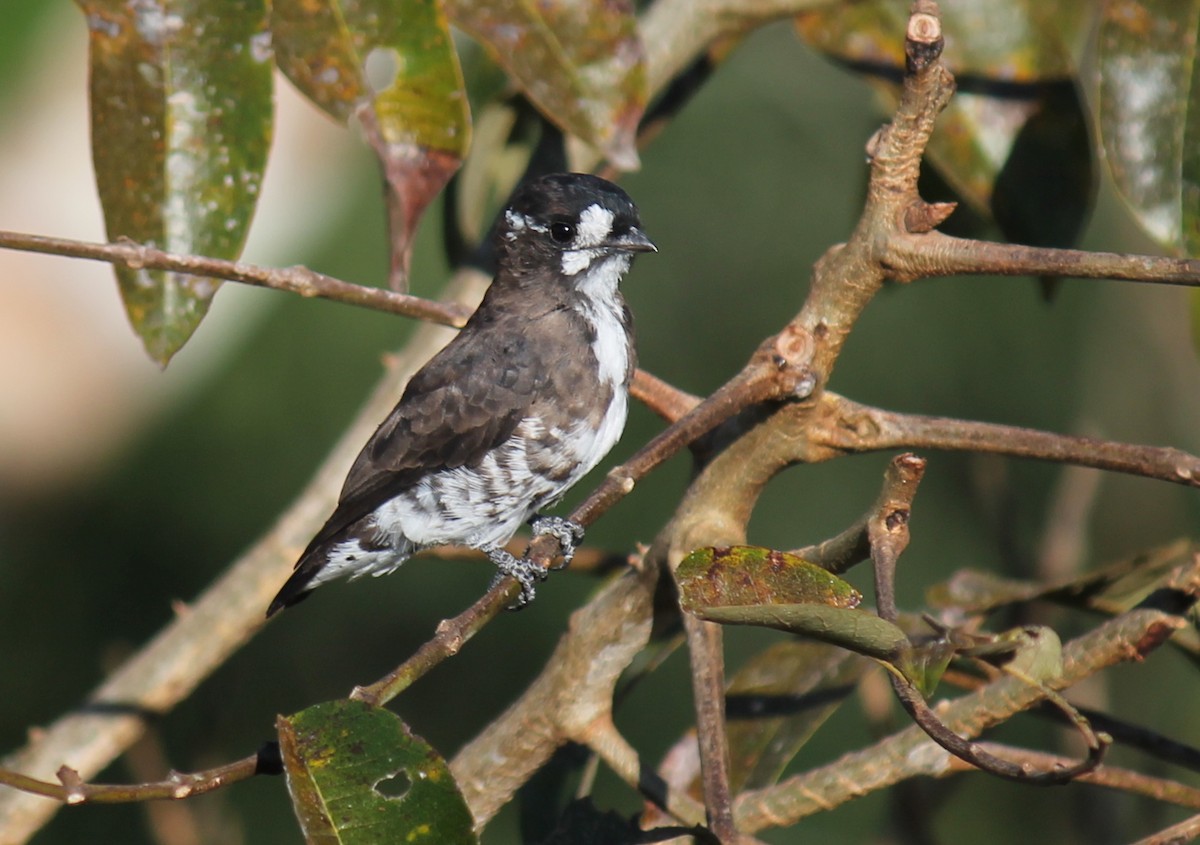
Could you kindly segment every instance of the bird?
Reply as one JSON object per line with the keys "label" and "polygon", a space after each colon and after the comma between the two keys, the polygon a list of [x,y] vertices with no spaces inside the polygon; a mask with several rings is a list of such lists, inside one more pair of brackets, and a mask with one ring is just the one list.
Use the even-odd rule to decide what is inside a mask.
{"label": "bird", "polygon": [[628,390],[637,364],[631,313],[618,287],[636,254],[658,251],[643,230],[638,210],[624,189],[590,173],[557,173],[530,180],[516,190],[492,230],[497,272],[474,313],[456,336],[411,377],[398,403],[369,439],[350,468],[333,513],[310,542],[266,612],[268,617],[306,597],[313,589],[335,579],[389,574],[419,550],[442,545],[461,545],[482,551],[498,569],[497,580],[510,575],[522,584],[514,609],[533,600],[535,580],[546,577],[544,568],[503,548],[522,525],[529,522],[534,535],[549,534],[558,538],[565,567],[584,536],[581,526],[566,519],[542,514],[603,459],[622,434],[627,416]]}

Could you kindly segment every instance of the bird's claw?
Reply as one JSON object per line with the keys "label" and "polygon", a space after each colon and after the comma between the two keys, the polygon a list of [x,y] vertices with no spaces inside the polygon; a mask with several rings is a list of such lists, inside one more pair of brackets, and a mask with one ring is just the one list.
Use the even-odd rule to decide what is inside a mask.
{"label": "bird's claw", "polygon": [[578,547],[583,542],[585,534],[584,527],[564,517],[537,515],[530,522],[532,532],[535,537],[546,535],[554,537],[560,545],[562,561],[560,565],[550,567],[554,570],[568,567]]}
{"label": "bird's claw", "polygon": [[547,569],[526,558],[519,558],[501,548],[492,548],[484,550],[498,571],[489,588],[494,587],[506,577],[511,577],[521,585],[521,591],[517,599],[508,609],[513,611],[522,609],[535,598],[535,582],[547,579]]}

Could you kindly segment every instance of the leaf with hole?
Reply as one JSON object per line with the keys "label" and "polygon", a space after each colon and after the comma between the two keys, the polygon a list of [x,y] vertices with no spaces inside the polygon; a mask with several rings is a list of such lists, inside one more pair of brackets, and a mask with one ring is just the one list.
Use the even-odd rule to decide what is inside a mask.
{"label": "leaf with hole", "polygon": [[281,716],[276,720],[280,746],[294,809],[309,843],[336,843],[340,845],[372,845],[385,842],[466,845],[476,843],[471,814],[444,760],[390,711],[349,699],[319,704],[291,716]]}
{"label": "leaf with hole", "polygon": [[273,0],[271,20],[277,63],[286,76],[315,104],[340,122],[358,121],[379,159],[390,190],[389,207],[393,233],[393,287],[404,287],[412,238],[424,211],[461,164],[471,141],[469,108],[462,75],[446,16],[440,3],[429,0]]}
{"label": "leaf with hole", "polygon": [[[93,163],[109,241],[128,239],[174,252],[232,259],[240,255],[259,193],[272,131],[272,66],[265,0],[232,0],[220,4],[191,0],[170,4],[125,2],[121,0],[78,0],[88,22]],[[116,274],[128,316],[151,358],[164,367],[199,325],[220,282],[162,270],[117,266]]]}

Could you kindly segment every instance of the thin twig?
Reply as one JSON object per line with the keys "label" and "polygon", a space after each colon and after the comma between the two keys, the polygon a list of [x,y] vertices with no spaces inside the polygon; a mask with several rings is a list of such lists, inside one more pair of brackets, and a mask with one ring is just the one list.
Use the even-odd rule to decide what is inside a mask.
{"label": "thin twig", "polygon": [[964,761],[972,767],[1002,778],[1032,785],[1049,786],[1067,783],[1098,768],[1101,764],[1111,741],[1107,737],[1093,733],[1085,722],[1076,724],[1088,738],[1086,758],[1059,767],[1057,761],[1048,769],[1035,768],[1025,760],[1014,762],[991,754],[983,744],[974,742],[959,735],[937,716],[913,685],[897,673],[891,672],[889,676],[898,699],[917,725],[932,739],[956,758]]}
{"label": "thin twig", "polygon": [[[920,727],[939,745],[954,755],[989,773],[1008,779],[1032,784],[1045,785],[1064,783],[1079,775],[1093,770],[1100,765],[1109,742],[1097,737],[1076,711],[1070,711],[1078,717],[1074,722],[1087,739],[1088,757],[1070,766],[1040,771],[996,757],[978,744],[959,736],[939,719],[910,680],[898,671],[891,671],[889,675],[894,690],[903,707]],[[925,468],[925,461],[913,455],[907,454],[894,458],[885,477],[885,485],[876,512],[866,523],[875,575],[878,615],[887,622],[897,623],[898,617],[894,588],[897,561],[908,545],[912,502]],[[1053,690],[1045,689],[1045,695],[1058,703],[1062,703]],[[1032,679],[1022,679],[1033,685]]]}
{"label": "thin twig", "polygon": [[183,799],[206,793],[260,774],[259,758],[257,754],[234,762],[196,773],[172,772],[165,780],[147,783],[123,785],[85,783],[75,769],[64,766],[58,772],[59,783],[44,781],[0,768],[0,783],[33,794],[54,799],[69,805],[89,803],[130,803],[150,800]]}
{"label": "thin twig", "polygon": [[1200,837],[1200,815],[1195,815],[1177,824],[1164,829],[1152,835],[1139,840],[1131,845],[1183,845]]}
{"label": "thin twig", "polygon": [[689,651],[703,791],[710,829],[722,843],[736,843],[738,835],[733,814],[729,742],[725,721],[725,679],[723,653],[723,631],[721,626],[685,613],[683,619]]}
{"label": "thin twig", "polygon": [[1020,427],[942,417],[898,413],[860,404],[827,391],[822,397],[821,424],[810,431],[813,443],[841,453],[855,453],[899,448],[952,450],[1037,459],[1114,471],[1200,488],[1200,458],[1176,448],[1129,444],[1083,436],[1061,434]]}
{"label": "thin twig", "polygon": [[931,231],[897,238],[888,244],[896,281],[909,281],[924,278],[964,275],[1053,276],[1189,286],[1200,286],[1200,259],[1118,254],[1020,245],[958,238]]}
{"label": "thin twig", "polygon": [[521,586],[513,579],[506,579],[491,587],[482,597],[460,614],[439,623],[434,636],[421,645],[419,649],[399,666],[379,680],[368,685],[355,687],[348,697],[375,706],[381,706],[392,699],[444,660],[455,655],[468,641],[517,598]]}
{"label": "thin twig", "polygon": [[134,269],[155,269],[226,280],[354,305],[456,327],[464,325],[471,310],[457,303],[437,301],[377,288],[349,283],[299,266],[288,268],[265,268],[243,262],[165,252],[157,248],[128,241],[107,244],[0,231],[0,248],[101,261]]}
{"label": "thin twig", "polygon": [[[1079,782],[1106,787],[1182,806],[1200,809],[1200,790],[1175,781],[1148,776],[1132,770],[1106,765],[1076,777]],[[1071,765],[1074,761],[1060,755],[1030,750],[992,742],[976,743],[994,756],[1007,760],[1016,765],[1033,769],[1048,770]],[[964,761],[955,759],[950,761],[945,774],[973,771],[975,767]]]}
{"label": "thin twig", "polygon": [[675,422],[699,405],[702,399],[679,389],[643,370],[638,369],[635,374],[629,393],[670,424]]}

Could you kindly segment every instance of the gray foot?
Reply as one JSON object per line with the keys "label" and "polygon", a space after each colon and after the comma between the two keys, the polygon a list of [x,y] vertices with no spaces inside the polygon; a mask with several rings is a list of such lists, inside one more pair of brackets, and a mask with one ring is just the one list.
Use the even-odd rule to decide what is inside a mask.
{"label": "gray foot", "polygon": [[584,527],[563,517],[537,515],[529,522],[534,536],[549,535],[558,540],[561,550],[562,564],[551,568],[556,569],[564,568],[569,565],[578,546],[582,544],[585,534]]}
{"label": "gray foot", "polygon": [[518,558],[500,547],[487,547],[482,550],[496,567],[498,571],[490,586],[494,586],[505,577],[511,577],[521,584],[521,592],[515,603],[509,606],[508,610],[521,610],[535,598],[535,583],[547,577],[547,571],[539,565],[525,558]]}

